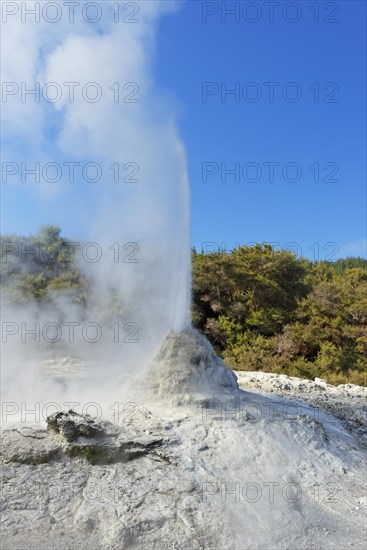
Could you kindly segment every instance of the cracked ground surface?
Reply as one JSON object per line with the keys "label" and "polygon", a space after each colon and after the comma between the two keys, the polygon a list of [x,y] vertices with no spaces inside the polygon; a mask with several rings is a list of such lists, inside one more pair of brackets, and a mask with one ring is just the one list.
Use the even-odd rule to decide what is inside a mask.
{"label": "cracked ground surface", "polygon": [[[146,377],[148,385],[153,381],[153,390],[140,408],[117,423],[101,419],[93,431],[83,430],[83,417],[66,410],[62,420],[74,422],[73,431],[47,430],[46,425],[14,424],[3,430],[1,454],[1,542],[5,550],[42,550],[157,549],[316,550],[365,549],[366,492],[365,455],[362,438],[341,420],[320,406],[316,409],[287,388],[275,388],[276,383],[290,386],[297,384],[279,377],[272,379],[273,391],[250,373],[249,379],[239,374],[239,389],[233,376],[213,354],[211,346],[201,346],[199,337],[184,334],[178,344],[172,336],[166,341]],[[348,388],[358,394],[364,389]],[[287,397],[275,394],[288,391]],[[163,374],[158,384],[157,372]],[[317,396],[314,388],[308,392]],[[330,390],[318,390],[320,395]]]}

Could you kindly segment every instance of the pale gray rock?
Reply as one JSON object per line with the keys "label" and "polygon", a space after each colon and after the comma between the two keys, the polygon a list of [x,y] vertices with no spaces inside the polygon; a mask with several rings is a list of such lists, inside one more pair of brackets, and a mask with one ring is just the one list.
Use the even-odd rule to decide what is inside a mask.
{"label": "pale gray rock", "polygon": [[144,384],[155,398],[163,400],[172,399],[176,404],[209,398],[220,393],[222,397],[228,392],[232,394],[238,390],[237,380],[235,375],[215,353],[213,348],[209,341],[195,329],[188,329],[177,335],[172,332],[167,335],[160,348],[147,368],[144,378]]}
{"label": "pale gray rock", "polygon": [[345,428],[351,433],[358,438],[359,442],[363,447],[367,448],[367,388],[351,384],[332,385],[321,379],[317,378],[313,381],[284,375],[278,375],[270,373],[237,371],[238,382],[241,388],[247,391],[254,391],[266,394],[275,394],[290,399],[296,399],[303,403],[307,403],[318,410],[329,414],[328,422],[334,422],[337,417]]}

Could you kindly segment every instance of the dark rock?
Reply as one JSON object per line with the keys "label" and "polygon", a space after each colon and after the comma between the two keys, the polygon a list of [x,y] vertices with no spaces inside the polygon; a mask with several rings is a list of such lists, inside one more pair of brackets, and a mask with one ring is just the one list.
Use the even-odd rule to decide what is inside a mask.
{"label": "dark rock", "polygon": [[103,424],[96,421],[88,415],[81,415],[71,410],[67,412],[60,412],[54,413],[47,418],[47,430],[54,432],[59,433],[69,442],[74,441],[81,436],[89,438],[92,437],[101,437],[106,435]]}

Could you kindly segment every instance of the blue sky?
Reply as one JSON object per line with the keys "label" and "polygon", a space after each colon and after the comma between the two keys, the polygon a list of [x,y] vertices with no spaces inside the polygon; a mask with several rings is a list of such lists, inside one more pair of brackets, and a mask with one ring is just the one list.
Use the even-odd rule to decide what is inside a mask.
{"label": "blue sky", "polygon": [[[255,241],[279,242],[281,247],[290,242],[298,243],[304,255],[311,257],[316,253],[308,248],[318,242],[321,260],[336,249],[327,243],[336,243],[342,252],[366,256],[365,238],[366,234],[365,96],[365,20],[366,4],[361,1],[337,2],[339,23],[315,23],[310,8],[313,2],[297,2],[302,8],[302,15],[298,23],[287,22],[280,12],[274,11],[274,24],[270,22],[262,2],[258,2],[263,15],[257,23],[249,23],[243,18],[237,23],[232,15],[222,22],[220,12],[207,18],[207,23],[202,23],[202,2],[189,2],[173,17],[167,18],[161,23],[160,52],[157,64],[158,81],[181,100],[182,110],[180,125],[188,155],[192,198],[192,241],[200,249],[202,242],[226,243],[228,249],[237,242],[244,243]],[[254,103],[219,94],[207,97],[207,103],[202,103],[202,82],[226,83],[228,89],[251,82],[259,83],[263,98]],[[220,182],[222,161],[231,170],[237,161],[241,167],[250,162],[257,163],[263,171],[263,177],[254,182],[227,177],[227,182]],[[281,91],[288,82],[298,82],[302,92],[301,101],[293,103],[283,100]],[[302,178],[293,184],[282,177],[281,169],[289,162],[296,162],[302,169]],[[219,173],[202,181],[202,162],[212,162],[219,166]],[[329,162],[335,163],[340,168],[335,183],[322,181],[336,166],[322,167]],[[262,82],[280,82],[275,88],[274,103],[268,101],[268,89]],[[273,183],[269,183],[269,162],[279,162]],[[336,88],[321,89],[326,82],[336,82],[340,91],[334,96],[325,97]],[[314,171],[308,168],[316,162],[320,164],[320,183],[314,182]],[[320,103],[314,102],[316,90],[308,90],[316,82],[320,83]],[[320,19],[331,15],[331,8],[324,10],[326,2],[320,2]],[[247,87],[244,92],[245,99],[255,97],[256,87]],[[248,180],[259,178],[259,167],[248,171]],[[289,169],[289,179],[297,179],[297,173]],[[338,103],[323,103],[323,99],[339,99]],[[257,13],[249,11],[248,18],[254,18]],[[287,15],[292,18],[297,15],[290,10]],[[221,4],[214,2],[209,11]],[[288,87],[289,95],[296,90]],[[287,2],[279,2],[282,9]]]}
{"label": "blue sky", "polygon": [[[177,110],[179,130],[187,151],[191,191],[191,242],[200,250],[204,243],[215,243],[230,249],[237,243],[272,242],[277,249],[286,247],[313,259],[334,259],[348,255],[366,256],[366,149],[365,106],[366,90],[365,33],[366,3],[361,1],[317,2],[301,1],[292,3],[279,1],[274,10],[274,22],[269,21],[267,2],[237,2],[204,2],[189,0],[175,13],[163,17],[159,25],[158,42],[154,65],[154,77],[157,88],[166,94]],[[7,188],[3,193],[3,231],[31,233],[42,223],[51,222],[52,204],[44,205],[18,188]],[[78,213],[70,203],[70,215],[64,217],[63,232],[75,238],[83,237],[83,226],[78,224]],[[240,20],[224,12],[238,4],[240,11]],[[236,96],[224,92],[235,88],[240,93]],[[274,91],[273,101],[268,100],[271,85]],[[225,174],[225,170],[237,170],[237,175]],[[212,249],[216,244],[205,244],[203,248]],[[296,94],[301,95],[299,101],[292,101]],[[317,7],[319,22],[315,22]],[[258,16],[258,22],[248,22]]]}

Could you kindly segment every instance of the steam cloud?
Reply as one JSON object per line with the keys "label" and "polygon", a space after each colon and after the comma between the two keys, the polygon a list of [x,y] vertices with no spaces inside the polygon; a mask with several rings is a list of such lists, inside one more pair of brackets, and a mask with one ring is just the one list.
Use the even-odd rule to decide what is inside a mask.
{"label": "steam cloud", "polygon": [[[3,159],[19,166],[23,163],[29,168],[41,164],[41,177],[37,184],[27,180],[22,183],[13,176],[6,185],[22,185],[25,199],[44,201],[44,217],[39,223],[55,223],[65,228],[71,220],[78,221],[89,241],[97,243],[104,254],[96,263],[81,261],[79,266],[93,282],[96,297],[86,314],[66,300],[55,295],[55,307],[30,304],[21,310],[4,305],[3,320],[32,327],[38,321],[42,327],[49,322],[101,323],[104,310],[113,297],[122,305],[116,318],[124,326],[131,322],[138,331],[138,343],[112,342],[112,331],[92,345],[78,331],[68,354],[95,361],[96,367],[89,379],[89,384],[113,388],[115,377],[141,368],[168,330],[179,332],[190,324],[190,281],[189,196],[185,152],[176,129],[173,103],[155,87],[152,68],[155,52],[158,23],[161,17],[178,9],[179,2],[134,2],[136,22],[115,21],[108,2],[97,3],[102,14],[98,22],[91,23],[76,12],[73,23],[68,16],[53,24],[41,17],[37,23],[31,15],[22,22],[20,13],[8,15],[3,26],[3,58],[4,136]],[[39,362],[47,356],[42,347],[31,342],[30,336],[22,344],[20,331],[2,346],[6,364],[3,369],[4,384],[10,393],[7,397],[44,395],[45,386],[38,377]],[[70,183],[70,162],[78,167],[90,163],[103,169],[102,179],[95,184],[78,179],[78,170],[74,182]],[[61,179],[53,182],[42,177],[42,167],[51,162],[63,167]],[[96,83],[85,91],[90,98],[101,89],[101,96],[94,102],[84,99],[82,91],[87,83]],[[56,102],[44,97],[45,90],[57,94],[61,88],[62,94]],[[135,173],[135,181],[122,181],[122,170]],[[113,181],[113,166],[119,166],[119,182]],[[36,2],[26,2],[27,10],[35,9]],[[122,261],[133,251],[134,262]],[[33,89],[40,95],[37,101],[36,94],[26,92]],[[122,252],[126,243],[133,243]]]}

